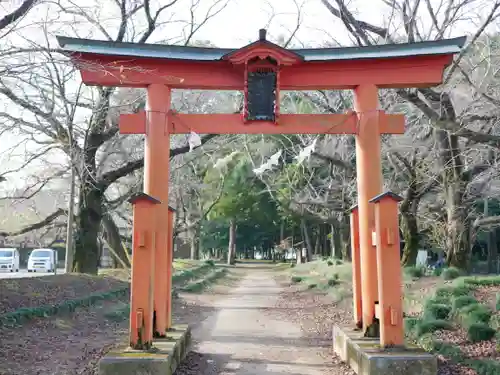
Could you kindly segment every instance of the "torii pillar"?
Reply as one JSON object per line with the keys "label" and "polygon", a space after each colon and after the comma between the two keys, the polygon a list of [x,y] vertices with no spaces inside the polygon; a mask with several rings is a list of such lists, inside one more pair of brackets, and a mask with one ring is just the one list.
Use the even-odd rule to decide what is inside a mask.
{"label": "torii pillar", "polygon": [[154,252],[155,256],[154,273],[154,337],[165,337],[169,326],[169,312],[167,307],[171,305],[169,287],[171,272],[169,268],[169,208],[168,204],[169,198],[169,191],[170,134],[168,130],[168,122],[171,100],[171,91],[169,87],[163,84],[152,84],[147,87],[147,96],[146,111],[140,112],[144,117],[144,121],[136,122],[132,114],[132,121],[124,122],[120,118],[120,134],[145,134],[144,175],[144,192],[159,199],[163,204],[157,206],[151,211],[155,219],[156,242]]}
{"label": "torii pillar", "polygon": [[373,324],[375,316],[375,305],[378,301],[376,248],[372,242],[372,233],[375,229],[375,216],[374,207],[370,200],[381,193],[382,185],[381,154],[380,140],[381,136],[380,119],[384,112],[380,110],[379,106],[377,85],[365,84],[356,87],[354,91],[355,101],[354,105],[358,118],[358,126],[355,138],[356,144],[356,162],[358,197],[359,238],[361,281],[362,325],[365,336],[375,337],[379,335],[377,327]]}

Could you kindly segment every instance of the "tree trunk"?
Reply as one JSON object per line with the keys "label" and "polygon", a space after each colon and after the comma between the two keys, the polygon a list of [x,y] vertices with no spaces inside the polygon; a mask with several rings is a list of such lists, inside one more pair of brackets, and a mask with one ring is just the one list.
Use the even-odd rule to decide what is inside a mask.
{"label": "tree trunk", "polygon": [[341,225],[340,229],[342,240],[342,259],[346,261],[350,261],[351,259],[351,251],[350,224],[350,215],[345,215],[345,213],[342,217]]}
{"label": "tree trunk", "polygon": [[488,257],[488,272],[492,274],[497,273],[498,252],[497,243],[497,228],[492,228],[494,229],[489,229],[488,236],[489,236]]}
{"label": "tree trunk", "polygon": [[465,182],[460,180],[448,183],[446,192],[447,194],[447,224],[446,243],[447,265],[455,267],[464,270],[468,269],[470,246],[470,236],[467,216],[467,209],[463,202],[463,198],[465,191]]}
{"label": "tree trunk", "polygon": [[198,223],[188,223],[189,231],[188,229],[188,234],[190,245],[190,259],[194,260],[198,260],[200,257],[200,224]]}
{"label": "tree trunk", "polygon": [[236,238],[236,224],[234,219],[230,219],[229,234],[229,240],[228,249],[227,264],[231,265],[235,263],[236,243],[235,244]]}
{"label": "tree trunk", "polygon": [[402,256],[401,263],[404,267],[415,266],[419,248],[419,235],[417,218],[418,200],[414,200],[406,204],[403,202],[401,206],[401,226],[403,237],[405,243]]}
{"label": "tree trunk", "polygon": [[126,253],[126,249],[124,248],[118,228],[115,223],[112,217],[109,213],[105,213],[102,218],[102,224],[105,231],[107,235],[106,238],[108,245],[112,248],[114,253],[119,259],[114,262],[117,268],[130,268],[131,266],[129,259]]}
{"label": "tree trunk", "polygon": [[321,231],[319,227],[318,226],[317,232],[315,244],[314,249],[314,255],[318,255],[320,252],[320,243]]}
{"label": "tree trunk", "polygon": [[339,227],[338,222],[336,222],[331,224],[332,247],[331,257],[338,258],[338,259],[342,258],[341,249],[342,251],[341,239]]}
{"label": "tree trunk", "polygon": [[307,251],[306,254],[306,262],[307,262],[311,261],[312,257],[312,246],[305,218],[301,218],[301,224],[303,235],[304,243]]}
{"label": "tree trunk", "polygon": [[93,180],[88,174],[84,174],[85,179],[79,192],[77,226],[75,240],[75,249],[73,271],[78,273],[97,274],[99,263],[99,255],[100,251],[98,241],[98,236],[101,224],[102,216],[102,192],[96,188]]}

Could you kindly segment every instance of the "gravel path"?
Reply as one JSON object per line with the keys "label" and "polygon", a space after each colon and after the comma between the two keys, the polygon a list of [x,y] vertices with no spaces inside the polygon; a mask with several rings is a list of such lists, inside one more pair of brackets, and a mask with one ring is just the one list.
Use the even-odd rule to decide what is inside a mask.
{"label": "gravel path", "polygon": [[191,358],[198,362],[199,371],[185,371],[182,367],[176,374],[204,374],[213,373],[207,371],[211,364],[218,369],[220,375],[239,374],[254,374],[322,375],[328,373],[332,360],[319,355],[317,344],[313,343],[304,336],[299,324],[280,318],[278,314],[269,314],[269,308],[276,308],[282,288],[275,282],[271,271],[257,267],[247,266],[249,268],[235,288],[229,290],[225,298],[214,299],[213,303],[217,311],[199,326],[195,327],[193,336],[197,342],[195,349],[198,353],[191,353]]}

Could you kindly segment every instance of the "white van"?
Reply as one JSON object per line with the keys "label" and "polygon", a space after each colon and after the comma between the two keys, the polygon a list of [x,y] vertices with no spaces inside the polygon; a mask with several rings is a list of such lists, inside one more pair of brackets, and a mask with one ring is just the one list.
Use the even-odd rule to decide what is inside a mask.
{"label": "white van", "polygon": [[19,272],[19,266],[20,260],[19,251],[14,248],[0,248],[0,271]]}
{"label": "white van", "polygon": [[30,254],[28,260],[28,272],[35,272],[39,271],[54,272],[57,266],[58,262],[58,258],[57,251],[47,248],[40,248],[38,249],[34,249]]}

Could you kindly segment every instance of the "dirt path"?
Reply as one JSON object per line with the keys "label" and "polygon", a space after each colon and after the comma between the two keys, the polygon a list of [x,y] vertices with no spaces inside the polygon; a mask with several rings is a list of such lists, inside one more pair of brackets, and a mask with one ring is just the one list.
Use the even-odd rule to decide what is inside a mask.
{"label": "dirt path", "polygon": [[271,271],[261,266],[242,266],[237,272],[243,272],[242,277],[236,287],[229,290],[225,297],[212,300],[217,311],[194,330],[195,350],[203,355],[212,359],[220,375],[237,374],[257,374],[320,375],[328,372],[332,362],[318,354],[318,348],[303,336],[300,325],[281,319],[278,314],[269,314],[269,309],[277,306],[282,288],[275,282]]}

